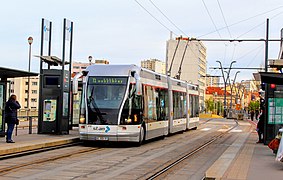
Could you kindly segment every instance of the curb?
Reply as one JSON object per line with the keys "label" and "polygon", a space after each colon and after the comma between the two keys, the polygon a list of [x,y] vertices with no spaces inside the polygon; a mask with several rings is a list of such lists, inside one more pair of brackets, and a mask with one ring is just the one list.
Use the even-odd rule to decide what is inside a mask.
{"label": "curb", "polygon": [[[36,141],[30,142],[24,142],[20,143],[10,144],[12,146],[7,146],[3,149],[4,148],[0,149],[0,156],[13,154],[16,153],[28,151],[34,150],[41,149],[48,147],[52,147],[62,145],[80,141],[78,137],[71,137],[69,138],[68,138],[60,140],[47,140],[41,139],[39,143],[34,142]],[[45,141],[47,142],[44,142]]]}

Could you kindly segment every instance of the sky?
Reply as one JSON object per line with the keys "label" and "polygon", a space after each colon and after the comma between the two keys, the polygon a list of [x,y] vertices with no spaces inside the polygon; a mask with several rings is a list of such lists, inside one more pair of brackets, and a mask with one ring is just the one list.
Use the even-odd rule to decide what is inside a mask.
{"label": "sky", "polygon": [[[28,70],[29,45],[27,40],[29,36],[33,36],[31,67],[31,72],[39,72],[39,59],[33,56],[40,54],[41,18],[47,19],[52,22],[52,55],[62,58],[63,30],[63,19],[66,18],[74,23],[73,48],[73,61],[82,62],[88,62],[88,55],[96,59],[107,59],[112,64],[132,64],[141,65],[139,61],[154,58],[166,61],[166,42],[170,37],[170,30],[174,36],[193,37],[201,39],[266,39],[266,21],[269,17],[269,39],[280,39],[280,32],[283,27],[283,0],[240,0],[236,1],[228,0],[130,0],[57,0],[40,1],[36,0],[2,0],[0,8],[0,66],[22,70]],[[204,41],[207,51],[207,73],[214,75],[221,75],[221,71],[211,67],[219,67],[218,61],[222,62],[223,67],[228,67],[234,59],[233,67],[264,67],[265,47],[264,42],[210,42]],[[269,42],[268,59],[278,59],[280,42]],[[235,81],[250,80],[254,70],[240,70]],[[232,69],[230,78],[236,74],[237,69]],[[44,54],[47,54],[46,48]]]}

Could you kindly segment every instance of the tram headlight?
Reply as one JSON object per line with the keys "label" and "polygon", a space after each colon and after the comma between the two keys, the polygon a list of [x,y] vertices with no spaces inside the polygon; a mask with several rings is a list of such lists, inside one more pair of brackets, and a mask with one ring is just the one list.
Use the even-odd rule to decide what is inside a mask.
{"label": "tram headlight", "polygon": [[86,124],[86,120],[85,117],[80,117],[79,122],[81,124]]}
{"label": "tram headlight", "polygon": [[125,122],[129,124],[130,123],[132,122],[132,119],[128,118],[129,119],[125,119]]}
{"label": "tram headlight", "polygon": [[137,114],[134,114],[134,122],[137,122],[138,120]]}

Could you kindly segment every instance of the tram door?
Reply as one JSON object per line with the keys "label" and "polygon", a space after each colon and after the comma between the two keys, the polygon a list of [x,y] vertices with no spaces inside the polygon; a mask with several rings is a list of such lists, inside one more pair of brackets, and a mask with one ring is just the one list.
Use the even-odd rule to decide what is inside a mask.
{"label": "tram door", "polygon": [[[0,82],[0,137],[5,136],[5,131],[4,114],[4,107],[6,100],[7,94],[9,97],[10,91],[10,82]],[[8,95],[7,92],[7,85],[8,87]]]}
{"label": "tram door", "polygon": [[3,121],[4,117],[3,119],[4,111],[4,102],[5,104],[4,96],[4,84],[1,83],[0,86],[0,132],[4,131],[3,128]]}

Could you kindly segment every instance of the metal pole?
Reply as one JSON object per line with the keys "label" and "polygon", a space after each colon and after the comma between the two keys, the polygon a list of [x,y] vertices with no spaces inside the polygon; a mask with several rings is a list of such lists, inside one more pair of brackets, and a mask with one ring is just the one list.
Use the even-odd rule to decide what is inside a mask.
{"label": "metal pole", "polygon": [[[29,104],[30,100],[30,76],[28,76],[28,86],[27,101],[27,119],[29,123],[29,134],[32,134],[32,118],[30,116],[30,102]],[[28,38],[29,48],[29,61],[28,72],[30,72],[31,60],[31,47],[33,40],[33,38],[31,37]]]}
{"label": "metal pole", "polygon": [[225,80],[225,78],[222,65],[220,61],[215,61],[217,62],[221,65],[220,66],[224,82],[224,118],[228,117],[227,116],[227,111],[226,113],[227,109],[226,96],[226,91],[227,81],[229,78],[229,76],[231,69],[233,63],[236,63],[236,61],[232,61],[230,64],[230,66],[227,74],[227,78]]}
{"label": "metal pole", "polygon": [[266,32],[265,48],[265,72],[268,72],[268,66],[267,68],[268,64],[268,48],[269,34],[269,19],[267,19]]}
{"label": "metal pole", "polygon": [[224,114],[223,115],[225,119],[226,116],[226,82],[223,69],[222,64],[220,61],[215,61],[218,62],[220,65],[221,70],[224,83]]}
{"label": "metal pole", "polygon": [[232,101],[233,91],[236,79],[237,75],[240,71],[237,71],[234,77],[233,84],[230,86],[231,90],[231,98],[230,105],[230,109],[232,109]]}
{"label": "metal pole", "polygon": [[[43,86],[43,61],[41,57],[40,59],[40,72],[39,79],[40,77],[39,84],[39,90],[38,113],[38,128],[37,132],[38,134],[42,132],[43,116],[42,110],[43,102],[42,94]],[[41,32],[41,41],[40,52],[40,56],[43,56],[44,42],[44,20],[42,17]],[[51,32],[51,29],[50,30]]]}
{"label": "metal pole", "polygon": [[73,97],[70,92],[71,92],[71,77],[72,61],[72,55],[73,39],[73,22],[71,22],[71,27],[70,44],[69,65],[69,92],[68,96],[69,100],[68,108],[69,106],[68,115],[68,120],[70,121],[69,124],[69,130],[71,130],[73,125],[72,119],[73,111],[73,103],[72,104],[71,101],[71,97],[72,97],[72,102],[73,102]]}
{"label": "metal pole", "polygon": [[[266,32],[265,49],[265,72],[268,72],[268,49],[269,33],[269,19],[267,19],[266,24]],[[265,115],[264,120],[265,118],[264,125],[263,134],[263,138],[264,144],[266,144],[267,134],[267,122],[268,114],[267,110],[268,110],[267,106],[265,106],[265,113],[264,113]],[[265,89],[265,101],[267,104],[268,100],[268,96],[267,98],[268,93],[267,91],[268,89],[266,84]]]}
{"label": "metal pole", "polygon": [[[51,45],[53,44],[51,44],[52,30],[51,32],[52,26],[52,22],[49,22],[49,36],[48,49],[48,56],[51,56]],[[48,63],[48,69],[50,69],[50,65]]]}
{"label": "metal pole", "polygon": [[281,37],[280,46],[282,49],[283,41],[283,27],[281,30]]}

